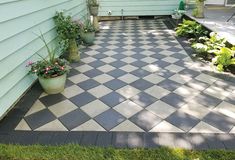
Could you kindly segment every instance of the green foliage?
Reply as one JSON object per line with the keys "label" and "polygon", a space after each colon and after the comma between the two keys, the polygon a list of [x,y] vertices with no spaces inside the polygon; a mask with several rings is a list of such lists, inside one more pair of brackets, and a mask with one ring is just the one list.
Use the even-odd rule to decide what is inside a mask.
{"label": "green foliage", "polygon": [[69,40],[76,39],[79,37],[80,30],[80,26],[76,23],[72,21],[72,17],[70,16],[64,16],[63,12],[56,12],[54,19],[56,25],[56,29],[58,34],[59,42],[60,48],[61,46],[62,51],[68,50]]}
{"label": "green foliage", "polygon": [[215,59],[214,57],[212,61],[213,64],[217,65],[217,70],[220,71],[224,71],[225,68],[233,64],[235,64],[235,60],[234,56],[235,52],[235,48],[230,49],[226,47],[224,47],[220,49],[221,50],[215,53],[216,55]]}
{"label": "green foliage", "polygon": [[194,48],[197,52],[202,53],[211,53],[213,54],[217,52],[222,48],[225,47],[226,41],[225,39],[217,35],[219,34],[212,32],[211,32],[209,37],[204,36],[199,38],[198,42],[192,44],[192,48]]}
{"label": "green foliage", "polygon": [[109,147],[105,148],[97,147],[84,147],[77,145],[73,145],[51,146],[31,145],[33,146],[6,145],[0,144],[0,160],[235,160],[235,151],[231,150],[194,150],[174,149],[163,147],[148,149],[141,148],[135,149],[116,149]]}
{"label": "green foliage", "polygon": [[95,32],[96,30],[94,26],[89,19],[87,19],[83,22],[85,23],[80,23],[81,27],[81,31],[84,33]]}
{"label": "green foliage", "polygon": [[203,25],[198,24],[196,21],[186,20],[184,18],[183,23],[179,24],[179,25],[176,29],[176,35],[178,36],[182,36],[190,38],[195,38],[195,40],[197,40],[202,36],[207,35],[208,32],[201,26]]}
{"label": "green foliage", "polygon": [[99,6],[99,2],[96,0],[87,0],[88,6]]}
{"label": "green foliage", "polygon": [[29,74],[35,74],[38,76],[46,78],[51,78],[59,76],[64,74],[68,72],[67,66],[67,62],[66,61],[62,59],[56,58],[56,53],[55,49],[50,49],[43,35],[41,34],[39,37],[43,42],[47,50],[49,59],[46,59],[42,57],[38,54],[42,59],[41,61],[33,62],[29,62],[27,66],[27,67],[31,67],[30,68]]}

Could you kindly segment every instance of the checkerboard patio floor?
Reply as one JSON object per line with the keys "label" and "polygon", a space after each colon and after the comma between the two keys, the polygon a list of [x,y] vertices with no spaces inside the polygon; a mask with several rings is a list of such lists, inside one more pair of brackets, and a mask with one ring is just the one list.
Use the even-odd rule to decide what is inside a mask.
{"label": "checkerboard patio floor", "polygon": [[197,67],[197,63],[192,60],[170,31],[161,20],[130,20],[124,22],[120,21],[102,22],[101,27],[101,31],[97,35],[96,40],[94,45],[82,49],[81,60],[79,63],[72,63],[65,90],[61,94],[53,95],[46,95],[44,92],[35,102],[19,123],[15,128],[16,131],[81,131],[146,132],[200,133],[235,133],[235,85],[234,83],[219,79],[202,72],[202,68]]}

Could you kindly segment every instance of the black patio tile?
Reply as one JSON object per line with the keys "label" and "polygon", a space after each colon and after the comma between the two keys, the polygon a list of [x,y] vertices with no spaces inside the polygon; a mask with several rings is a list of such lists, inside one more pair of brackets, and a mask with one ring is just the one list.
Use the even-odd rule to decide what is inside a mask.
{"label": "black patio tile", "polygon": [[116,54],[112,56],[111,57],[118,60],[128,57],[126,55],[119,53],[120,54]]}
{"label": "black patio tile", "polygon": [[123,86],[128,85],[126,83],[118,79],[114,79],[108,82],[104,83],[105,86],[113,90],[116,90],[123,87]]}
{"label": "black patio tile", "polygon": [[112,132],[99,132],[97,138],[96,142],[96,146],[103,147],[110,147],[112,144]]}
{"label": "black patio tile", "polygon": [[106,54],[100,53],[93,56],[93,57],[97,59],[102,59],[108,57]]}
{"label": "black patio tile", "polygon": [[138,69],[138,70],[133,71],[130,73],[140,78],[144,77],[152,73],[142,69]]}
{"label": "black patio tile", "polygon": [[192,78],[193,78],[199,75],[200,74],[202,74],[200,72],[186,68],[186,69],[183,70],[179,72],[179,74],[191,77]]}
{"label": "black patio tile", "polygon": [[120,69],[117,69],[113,70],[107,73],[109,75],[115,78],[121,77],[122,75],[127,74],[126,72]]}
{"label": "black patio tile", "polygon": [[123,96],[115,92],[112,92],[100,98],[101,101],[107,105],[111,107],[113,107],[124,101],[125,99]]}
{"label": "black patio tile", "polygon": [[103,53],[107,51],[109,51],[109,49],[103,47],[95,50],[98,52]]}
{"label": "black patio tile", "polygon": [[106,63],[103,62],[99,60],[95,60],[97,61],[94,61],[88,64],[89,65],[95,68],[97,68],[106,64]]}
{"label": "black patio tile", "polygon": [[98,134],[97,132],[83,132],[83,135],[81,140],[80,145],[87,146],[94,146],[96,143],[97,138]]}
{"label": "black patio tile", "polygon": [[122,61],[117,61],[110,63],[110,65],[116,68],[121,68],[121,67],[126,65],[128,63],[126,63]]}
{"label": "black patio tile", "polygon": [[80,74],[81,73],[77,70],[73,68],[71,69],[70,69],[68,74],[67,75],[68,77],[72,77],[72,76]]}
{"label": "black patio tile", "polygon": [[157,48],[152,48],[148,50],[156,53],[158,53],[164,50],[164,49],[156,47]]}
{"label": "black patio tile", "polygon": [[165,96],[166,97],[161,98],[161,100],[170,105],[176,108],[179,108],[186,103],[184,99],[185,98],[181,96],[174,93],[171,93]]}
{"label": "black patio tile", "polygon": [[181,60],[189,56],[183,54],[177,53],[173,53],[175,54],[170,55],[170,57],[173,57]]}
{"label": "black patio tile", "polygon": [[211,96],[207,94],[203,93],[201,93],[201,94],[193,98],[192,101],[195,101],[193,102],[201,104],[209,108],[213,108],[222,102],[223,101],[219,99]]}
{"label": "black patio tile", "polygon": [[103,74],[104,73],[96,69],[93,69],[88,71],[84,73],[82,73],[91,78],[93,78],[99,75]]}
{"label": "black patio tile", "polygon": [[166,89],[170,91],[174,91],[175,90],[181,86],[182,85],[174,81],[167,79],[163,81],[158,84],[159,86]]}
{"label": "black patio tile", "polygon": [[144,134],[139,132],[137,133],[129,133],[128,136],[128,147],[131,148],[140,148],[144,147]]}
{"label": "black patio tile", "polygon": [[182,49],[175,47],[171,47],[166,50],[174,52],[179,52],[183,50],[184,49]]}
{"label": "black patio tile", "polygon": [[225,147],[225,149],[231,150],[232,148],[234,151],[235,145],[235,138],[233,134],[220,134],[217,136],[220,141],[222,141]]}
{"label": "black patio tile", "polygon": [[131,98],[132,101],[141,106],[145,108],[146,107],[157,101],[157,98],[154,97],[144,92],[142,92],[140,93],[135,96]]}
{"label": "black patio tile", "polygon": [[228,132],[232,129],[235,124],[235,119],[231,118],[221,114],[214,112],[210,112],[210,113],[206,115],[203,119],[203,121],[207,123],[224,132]]}
{"label": "black patio tile", "polygon": [[[121,53],[127,51],[126,49],[122,48],[121,47],[125,46],[125,44],[123,45],[122,46],[113,50],[114,51],[118,53]],[[121,44],[115,44],[115,46],[119,46]]]}
{"label": "black patio tile", "polygon": [[[138,47],[140,46],[137,47],[130,50],[133,51],[137,53],[140,53],[144,51],[144,49],[140,48]],[[142,43],[142,45],[143,45],[143,44]]]}
{"label": "black patio tile", "polygon": [[56,119],[56,118],[48,109],[44,109],[40,111],[32,114],[24,118],[25,120],[28,124],[32,130],[34,130],[52,121]]}
{"label": "black patio tile", "polygon": [[73,85],[74,85],[74,83],[68,79],[67,79],[65,84],[65,88],[69,87]]}
{"label": "black patio tile", "polygon": [[60,94],[54,94],[45,96],[39,99],[46,107],[48,107],[52,105],[56,104],[64,100],[66,100],[66,97],[59,93]]}
{"label": "black patio tile", "polygon": [[45,145],[50,145],[51,143],[52,138],[54,134],[53,132],[40,132],[37,138],[37,140],[38,144]]}
{"label": "black patio tile", "polygon": [[174,141],[173,139],[174,143],[174,146],[178,148],[188,149],[190,149],[188,150],[193,149],[193,145],[191,144],[189,139],[187,135],[186,134],[178,133],[173,133]]}
{"label": "black patio tile", "polygon": [[132,122],[147,132],[153,128],[155,126],[160,123],[162,119],[157,116],[151,112],[150,112],[146,110],[142,110],[142,111],[136,114],[130,118],[128,119]]}
{"label": "black patio tile", "polygon": [[78,83],[77,85],[84,90],[88,90],[97,86],[101,84],[96,81],[92,79],[88,79],[88,80]]}
{"label": "black patio tile", "polygon": [[209,146],[206,139],[203,135],[204,134],[195,133],[197,134],[188,134],[188,138],[194,149],[200,150],[204,150],[209,149]]}
{"label": "black patio tile", "polygon": [[78,132],[74,131],[75,132],[69,132],[66,140],[66,143],[75,144],[80,144],[82,137],[83,133],[82,135],[82,132]]}
{"label": "black patio tile", "polygon": [[71,98],[70,99],[71,103],[72,102],[79,107],[83,107],[82,106],[87,104],[97,99],[95,98],[97,97],[95,97],[89,93],[88,92],[84,92],[80,94]]}
{"label": "black patio tile", "polygon": [[187,132],[195,126],[201,121],[195,117],[192,116],[183,112],[178,111],[176,112],[175,112],[168,117],[167,116],[166,121],[183,130],[186,132]]}
{"label": "black patio tile", "polygon": [[149,64],[140,60],[139,60],[137,61],[136,61],[130,64],[132,65],[136,67],[137,67],[141,68]]}
{"label": "black patio tile", "polygon": [[225,149],[225,146],[222,140],[220,140],[217,134],[205,134],[204,132],[203,137],[205,137],[207,143],[210,149]]}
{"label": "black patio tile", "polygon": [[112,145],[116,148],[127,148],[128,146],[128,133],[126,132],[114,132],[112,138]]}
{"label": "black patio tile", "polygon": [[135,54],[130,57],[137,59],[138,60],[144,59],[142,58],[148,57],[142,54]]}
{"label": "black patio tile", "polygon": [[157,53],[154,54],[150,56],[150,57],[160,60],[166,57],[167,56]]}
{"label": "black patio tile", "polygon": [[68,129],[71,130],[75,128],[89,120],[90,118],[87,114],[80,109],[79,108],[66,114],[61,117],[59,117],[60,122]]}
{"label": "black patio tile", "polygon": [[148,88],[149,88],[154,85],[154,84],[150,82],[143,79],[139,79],[139,80],[132,82],[130,85],[142,91],[147,89]]}
{"label": "black patio tile", "polygon": [[145,132],[144,135],[144,147],[149,148],[153,148],[160,147],[159,142],[159,137],[157,133],[155,133]]}
{"label": "black patio tile", "polygon": [[62,145],[66,144],[67,140],[67,137],[69,132],[55,132],[52,136],[50,142],[51,140],[50,145]]}
{"label": "black patio tile", "polygon": [[116,111],[112,109],[110,109],[102,113],[94,118],[96,122],[97,122],[104,128],[108,131],[109,131],[116,126],[124,121],[126,118],[120,114]]}

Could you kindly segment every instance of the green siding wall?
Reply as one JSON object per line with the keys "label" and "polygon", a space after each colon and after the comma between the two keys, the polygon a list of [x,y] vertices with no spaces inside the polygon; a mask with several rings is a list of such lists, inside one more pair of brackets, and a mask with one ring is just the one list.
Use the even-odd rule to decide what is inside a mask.
{"label": "green siding wall", "polygon": [[37,37],[34,33],[38,34],[40,31],[44,34],[46,41],[50,43],[50,45],[55,47],[56,37],[55,24],[54,26],[53,17],[56,11],[63,11],[67,14],[70,14],[75,19],[86,17],[87,13],[86,0],[1,0],[0,3],[0,73],[0,119],[26,90],[31,86],[35,79],[35,77],[27,75],[26,63],[30,60],[37,60],[39,57],[34,53],[38,53],[45,56],[46,52],[42,42]]}
{"label": "green siding wall", "polygon": [[108,16],[108,12],[111,11],[112,11],[112,16],[122,16],[122,11],[121,11],[123,8],[123,15],[126,16],[137,16],[156,15],[171,15],[173,11],[174,10],[178,8],[180,0],[100,0],[100,9],[99,16]]}

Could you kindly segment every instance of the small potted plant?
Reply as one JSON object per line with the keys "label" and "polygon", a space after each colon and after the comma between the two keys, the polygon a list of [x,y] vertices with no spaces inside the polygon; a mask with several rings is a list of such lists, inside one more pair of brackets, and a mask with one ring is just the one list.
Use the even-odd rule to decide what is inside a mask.
{"label": "small potted plant", "polygon": [[47,44],[45,39],[43,35],[39,36],[39,37],[43,42],[44,43],[48,53],[48,59],[44,58],[38,54],[42,59],[36,62],[29,62],[27,66],[27,67],[31,67],[29,74],[35,74],[38,76],[39,82],[46,93],[51,94],[56,94],[62,92],[64,89],[65,84],[68,70],[67,63],[67,61],[63,59],[57,58],[56,57],[56,51],[53,49],[49,48],[48,44]]}
{"label": "small potted plant", "polygon": [[56,14],[54,18],[58,35],[60,47],[61,47],[63,51],[67,51],[68,53],[67,59],[71,62],[74,61],[79,61],[80,59],[80,55],[78,47],[77,40],[79,37],[80,30],[80,26],[76,23],[73,21],[71,16],[65,16],[64,17],[63,12],[56,12]]}
{"label": "small potted plant", "polygon": [[96,0],[88,0],[88,4],[89,10],[91,15],[96,16],[98,16],[99,6],[99,2]]}
{"label": "small potted plant", "polygon": [[196,8],[193,10],[192,15],[197,18],[204,18],[204,1],[206,0],[196,0]]}
{"label": "small potted plant", "polygon": [[81,23],[81,38],[84,43],[88,45],[92,45],[94,43],[95,37],[95,31],[96,31],[94,26],[89,19],[88,19],[83,22],[85,23]]}

